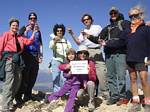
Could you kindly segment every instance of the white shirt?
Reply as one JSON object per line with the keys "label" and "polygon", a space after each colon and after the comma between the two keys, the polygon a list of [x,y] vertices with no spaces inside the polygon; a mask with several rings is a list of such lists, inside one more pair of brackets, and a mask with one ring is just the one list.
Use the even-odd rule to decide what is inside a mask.
{"label": "white shirt", "polygon": [[58,42],[57,41],[55,48],[54,45],[54,40],[52,39],[49,44],[49,48],[52,48],[50,49],[55,50],[55,54],[53,54],[53,59],[59,61],[63,62],[64,60],[65,57],[66,59],[66,53],[68,50],[69,49],[72,47],[70,42],[67,40],[63,38]]}
{"label": "white shirt", "polygon": [[[100,45],[98,44],[96,44],[92,42],[88,39],[86,37],[82,37],[84,36],[80,33],[79,37],[78,38],[82,45],[84,45],[88,47],[89,48],[93,48],[100,47]],[[84,31],[85,32],[88,34],[95,36],[98,36],[100,33],[102,29],[103,28],[99,25],[91,25],[91,27],[89,29],[85,28]]]}

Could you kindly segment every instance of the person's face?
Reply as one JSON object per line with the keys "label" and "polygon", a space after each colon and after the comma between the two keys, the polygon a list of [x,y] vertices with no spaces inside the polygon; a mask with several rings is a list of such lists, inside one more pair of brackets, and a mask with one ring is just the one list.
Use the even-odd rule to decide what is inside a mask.
{"label": "person's face", "polygon": [[109,13],[112,20],[115,21],[116,21],[119,15],[117,11],[112,11]]}
{"label": "person's face", "polygon": [[32,15],[33,16],[30,16],[29,20],[29,24],[34,25],[35,25],[36,21],[37,23],[37,18],[36,17]]}
{"label": "person's face", "polygon": [[57,28],[56,32],[56,36],[61,37],[63,37],[63,32],[62,28]]}
{"label": "person's face", "polygon": [[73,53],[69,53],[67,56],[68,60],[70,61],[75,60],[75,54]]}
{"label": "person's face", "polygon": [[18,32],[19,28],[19,26],[17,22],[12,22],[10,26],[10,31],[14,33],[15,34]]}
{"label": "person's face", "polygon": [[132,24],[135,24],[141,21],[140,13],[141,14],[138,10],[131,10],[129,13],[129,17],[131,21]]}
{"label": "person's face", "polygon": [[79,51],[78,54],[78,59],[82,60],[86,60],[88,56],[88,55],[87,51]]}
{"label": "person's face", "polygon": [[90,16],[85,16],[82,21],[84,25],[88,27],[91,26],[92,22],[92,20],[88,17]]}

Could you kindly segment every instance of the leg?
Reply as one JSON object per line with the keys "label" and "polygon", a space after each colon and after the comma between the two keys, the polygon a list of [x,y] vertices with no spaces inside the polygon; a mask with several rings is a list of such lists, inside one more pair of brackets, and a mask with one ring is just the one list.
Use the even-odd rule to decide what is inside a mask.
{"label": "leg", "polygon": [[70,90],[71,86],[71,84],[67,83],[66,83],[62,86],[64,87],[60,87],[62,88],[57,92],[53,93],[52,95],[48,96],[48,100],[49,102],[53,100],[57,100],[58,98],[62,96],[67,92]]}
{"label": "leg", "polygon": [[32,57],[32,55],[30,53],[24,52],[22,54],[23,61],[24,59],[25,67],[22,72],[22,78],[21,85],[19,89],[19,90],[15,96],[17,102],[17,99],[19,103],[21,101],[22,103],[22,97],[23,93],[25,95],[26,91],[28,91],[28,85],[30,82],[29,78],[30,76],[30,72],[32,65],[32,60],[33,62]]}
{"label": "leg", "polygon": [[140,77],[142,86],[144,93],[144,95],[147,99],[147,97],[150,98],[150,88],[148,80],[148,72],[146,71],[140,71]]}
{"label": "leg", "polygon": [[96,69],[96,74],[98,79],[99,85],[95,85],[98,86],[98,92],[96,94],[100,95],[104,96],[102,95],[108,94],[108,88],[106,82],[106,66],[103,58],[102,53],[100,49],[88,49],[88,50],[90,54],[90,58],[92,58],[95,63]]}
{"label": "leg", "polygon": [[125,80],[126,72],[126,55],[124,54],[116,54],[115,58],[115,62],[116,72],[118,77],[119,89],[118,87],[119,91],[119,94],[120,98],[126,98],[126,78]]}
{"label": "leg", "polygon": [[20,87],[22,79],[22,75],[20,69],[20,67],[18,65],[15,70],[14,80],[13,89],[14,93],[13,94],[14,97],[16,95]]}
{"label": "leg", "polygon": [[27,75],[29,75],[28,80],[29,84],[28,82],[27,87],[24,94],[24,99],[27,100],[31,99],[32,95],[32,89],[36,81],[38,73],[39,68],[39,64],[34,56],[32,56],[32,63],[29,74]]}
{"label": "leg", "polygon": [[[20,90],[21,90],[20,87],[21,89],[22,78],[22,74],[19,66],[17,66],[15,70],[14,80],[13,89],[14,93],[13,91],[13,97],[14,97],[16,101],[16,105],[18,106],[22,104],[23,102],[22,98],[22,94]],[[13,104],[12,103],[12,105],[13,105]]]}
{"label": "leg", "polygon": [[107,57],[109,56],[106,56],[106,61],[107,73],[106,77],[107,76],[108,87],[110,92],[110,99],[114,100],[112,101],[118,100],[119,96],[118,95],[117,80],[116,71],[115,66],[114,55],[110,55],[112,56]]}
{"label": "leg", "polygon": [[133,96],[138,96],[138,92],[137,79],[137,72],[135,71],[131,71],[129,72],[130,78],[131,89]]}
{"label": "leg", "polygon": [[140,71],[140,77],[142,85],[142,87],[144,92],[144,96],[145,98],[144,97],[145,108],[145,112],[150,112],[150,86],[148,82],[148,72],[146,71]]}
{"label": "leg", "polygon": [[69,98],[65,107],[65,108],[64,112],[74,112],[74,107],[73,109],[75,99],[76,97],[76,95],[80,87],[79,85],[73,85],[71,88],[71,89],[70,93]]}
{"label": "leg", "polygon": [[53,92],[56,92],[60,90],[61,85],[60,84],[61,72],[58,67],[58,66],[62,63],[56,60],[53,60],[52,63],[52,73],[53,87]]}
{"label": "leg", "polygon": [[2,94],[3,98],[2,105],[2,110],[7,111],[5,112],[9,111],[9,107],[11,103],[12,105],[13,98],[12,93],[13,95],[13,91],[12,87],[13,89],[14,77],[14,66],[11,60],[10,60],[6,61],[5,71],[6,73],[5,83],[4,81],[3,85],[3,89]]}
{"label": "leg", "polygon": [[87,84],[87,89],[89,97],[89,101],[88,106],[90,111],[93,111],[95,109],[94,98],[95,87],[95,83],[92,81],[88,81]]}
{"label": "leg", "polygon": [[100,96],[102,96],[105,95],[103,96],[108,95],[108,89],[106,83],[107,83],[106,80],[106,74],[107,70],[106,72],[106,67],[104,62],[96,61],[96,71],[97,75],[96,73],[99,83],[99,89],[97,89],[101,91],[99,92],[98,92]]}

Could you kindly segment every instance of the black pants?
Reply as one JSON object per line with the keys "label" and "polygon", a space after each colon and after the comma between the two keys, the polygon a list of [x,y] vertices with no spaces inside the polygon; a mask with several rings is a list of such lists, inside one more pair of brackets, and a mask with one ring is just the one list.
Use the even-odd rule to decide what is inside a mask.
{"label": "black pants", "polygon": [[17,100],[21,99],[23,94],[24,94],[24,100],[28,100],[31,99],[32,93],[32,89],[36,81],[37,76],[38,74],[39,66],[39,62],[37,61],[37,57],[36,57],[29,53],[25,52],[23,52],[22,55],[25,65],[25,67],[22,73],[22,80],[20,88],[17,94],[16,95],[16,100]]}

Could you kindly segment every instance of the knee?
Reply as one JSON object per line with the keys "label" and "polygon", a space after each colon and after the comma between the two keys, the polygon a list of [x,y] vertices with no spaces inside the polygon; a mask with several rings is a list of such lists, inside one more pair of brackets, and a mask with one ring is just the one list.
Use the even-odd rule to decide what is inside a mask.
{"label": "knee", "polygon": [[133,77],[130,77],[131,84],[132,83],[137,83],[137,78]]}
{"label": "knee", "polygon": [[88,88],[90,86],[91,87],[95,87],[95,83],[92,81],[88,81],[87,84]]}
{"label": "knee", "polygon": [[142,86],[149,86],[148,81],[147,79],[141,79],[141,82]]}
{"label": "knee", "polygon": [[77,93],[77,97],[80,98],[82,97],[84,93],[84,89],[80,89]]}

